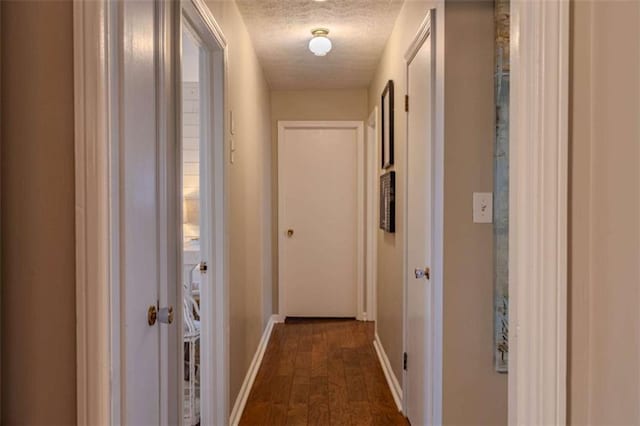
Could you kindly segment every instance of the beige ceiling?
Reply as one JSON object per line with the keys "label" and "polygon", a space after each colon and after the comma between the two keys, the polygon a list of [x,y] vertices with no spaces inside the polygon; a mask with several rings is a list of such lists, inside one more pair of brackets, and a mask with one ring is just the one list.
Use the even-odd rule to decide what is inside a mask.
{"label": "beige ceiling", "polygon": [[[321,2],[310,0],[236,0],[249,31],[259,58],[272,89],[326,89],[363,88],[369,85],[401,7],[403,0],[328,0]],[[308,50],[308,42],[312,38],[311,30],[320,27],[331,30],[329,36],[333,43],[333,49],[326,57],[317,57]]]}

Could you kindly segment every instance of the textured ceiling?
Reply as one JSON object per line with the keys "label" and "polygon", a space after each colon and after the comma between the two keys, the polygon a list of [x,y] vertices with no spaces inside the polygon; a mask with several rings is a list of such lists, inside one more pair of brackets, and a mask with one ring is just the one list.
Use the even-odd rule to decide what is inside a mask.
{"label": "textured ceiling", "polygon": [[[403,0],[329,0],[321,2],[310,0],[236,0],[247,26],[259,58],[272,89],[326,89],[363,88],[369,85],[401,7]],[[312,38],[311,30],[320,27],[329,29],[333,47],[332,51],[325,57],[317,57],[308,50],[308,42]]]}

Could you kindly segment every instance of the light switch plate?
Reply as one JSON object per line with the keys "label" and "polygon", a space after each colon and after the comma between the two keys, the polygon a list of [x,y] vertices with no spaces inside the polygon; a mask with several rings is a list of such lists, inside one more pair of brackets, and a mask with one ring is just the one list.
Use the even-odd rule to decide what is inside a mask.
{"label": "light switch plate", "polygon": [[473,195],[473,223],[493,223],[493,193],[482,193],[475,192]]}

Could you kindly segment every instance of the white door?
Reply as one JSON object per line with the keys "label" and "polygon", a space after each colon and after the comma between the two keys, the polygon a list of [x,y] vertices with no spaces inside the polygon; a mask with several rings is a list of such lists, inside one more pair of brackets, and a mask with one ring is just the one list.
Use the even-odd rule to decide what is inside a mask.
{"label": "white door", "polygon": [[413,425],[424,425],[431,407],[427,375],[429,371],[430,355],[427,339],[431,309],[430,267],[432,258],[432,215],[433,153],[433,113],[432,109],[434,92],[433,36],[429,36],[408,64],[408,93],[409,97],[407,159],[407,241],[406,336],[407,370],[405,376],[406,414]]}
{"label": "white door", "polygon": [[362,287],[363,261],[362,257],[363,189],[363,125],[359,122],[304,123],[280,122],[279,127],[278,154],[279,198],[279,256],[280,314],[286,316],[319,317],[358,317],[358,296]]}
{"label": "white door", "polygon": [[156,100],[155,59],[154,38],[148,48],[139,48],[141,40],[147,40],[154,32],[156,7],[153,1],[123,3],[124,27],[123,41],[124,49],[122,79],[123,112],[122,157],[120,176],[123,193],[121,201],[122,248],[125,259],[122,265],[122,287],[124,303],[121,329],[124,354],[122,374],[120,378],[122,385],[122,399],[121,416],[123,424],[160,424],[160,329],[159,325],[149,326],[147,318],[147,307],[156,306],[159,299],[158,228],[158,159]]}

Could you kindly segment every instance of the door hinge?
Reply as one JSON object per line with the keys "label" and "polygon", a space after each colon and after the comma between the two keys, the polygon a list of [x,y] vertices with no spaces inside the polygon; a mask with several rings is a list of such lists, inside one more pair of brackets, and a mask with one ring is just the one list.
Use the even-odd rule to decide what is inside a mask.
{"label": "door hinge", "polygon": [[407,371],[407,364],[408,356],[406,352],[404,352],[403,355],[403,370]]}
{"label": "door hinge", "polygon": [[405,112],[408,112],[409,110],[409,95],[405,95]]}

